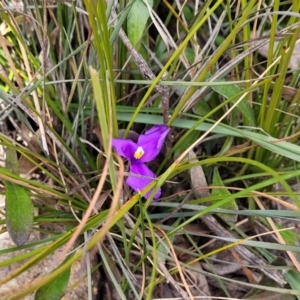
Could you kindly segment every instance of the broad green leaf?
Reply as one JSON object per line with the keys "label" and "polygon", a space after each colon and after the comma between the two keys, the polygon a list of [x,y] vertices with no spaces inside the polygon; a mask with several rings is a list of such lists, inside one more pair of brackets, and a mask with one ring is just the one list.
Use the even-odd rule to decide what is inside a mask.
{"label": "broad green leaf", "polygon": [[[284,276],[287,281],[293,290],[300,290],[300,274],[295,270],[289,270]],[[300,300],[300,296],[297,296],[297,299]]]}
{"label": "broad green leaf", "polygon": [[[29,196],[28,192],[24,187],[9,181],[5,180],[4,182],[6,190],[6,198],[5,202],[6,210],[6,223],[9,234],[14,243],[18,246],[20,246],[26,243],[31,233],[33,222],[33,216],[34,210],[32,202]],[[6,168],[14,174],[19,176],[18,164],[18,160],[17,155],[15,150],[11,148],[7,148],[6,159]]]}
{"label": "broad green leaf", "polygon": [[202,99],[203,100],[198,101],[194,107],[193,106],[193,111],[196,115],[197,114],[201,116],[204,116],[208,114],[211,110],[211,109],[206,101]]}
{"label": "broad green leaf", "polygon": [[185,54],[187,59],[189,63],[190,64],[192,65],[195,59],[195,54],[194,49],[190,48],[192,47],[187,47],[185,50]]}
{"label": "broad green leaf", "polygon": [[35,295],[35,300],[46,300],[44,299],[51,300],[60,300],[63,295],[68,285],[70,274],[71,268],[68,268],[68,269],[64,271],[53,280],[43,286],[39,289],[37,291]]}
{"label": "broad green leaf", "polygon": [[[223,186],[225,187],[219,174],[218,169],[217,167],[214,168],[212,186]],[[226,196],[230,195],[230,193],[227,189],[223,188],[213,188],[211,194],[211,196],[218,196],[222,195]],[[235,215],[223,213],[219,213],[218,216],[227,222],[233,222],[233,223],[237,221],[237,214]],[[225,209],[238,210],[238,207],[235,201],[236,200],[231,200],[231,201],[220,207],[221,208]]]}
{"label": "broad green leaf", "polygon": [[[212,88],[215,91],[219,94],[228,99],[236,97],[236,95],[241,93],[242,92],[236,85],[232,84],[233,85],[221,85],[217,86],[213,85]],[[254,126],[256,126],[256,120],[253,111],[246,98],[244,98],[237,106],[237,107],[243,115],[245,117],[246,117],[249,122],[249,125]],[[236,100],[232,102],[236,102]]]}
{"label": "broad green leaf", "polygon": [[[133,4],[128,14],[127,19],[127,29],[128,37],[134,47],[135,47],[140,40],[145,32],[145,30],[149,16],[149,12],[147,7],[144,2],[145,1],[140,0],[136,0]],[[151,8],[153,5],[153,0],[146,0]]]}

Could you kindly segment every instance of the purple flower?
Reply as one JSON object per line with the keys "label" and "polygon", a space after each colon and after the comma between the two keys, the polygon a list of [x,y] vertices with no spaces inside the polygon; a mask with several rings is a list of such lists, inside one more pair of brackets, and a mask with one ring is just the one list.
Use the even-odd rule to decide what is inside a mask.
{"label": "purple flower", "polygon": [[[165,125],[158,125],[154,126],[144,134],[139,136],[137,143],[133,142],[132,140],[126,139],[112,139],[112,145],[120,156],[127,158],[130,162],[130,173],[145,176],[143,177],[127,176],[126,184],[136,191],[140,191],[141,190],[155,179],[156,175],[145,165],[145,162],[151,161],[156,158],[160,151],[163,145],[165,139],[170,129]],[[158,189],[153,199],[158,199],[161,193],[161,189]],[[143,196],[147,199],[152,191],[150,191]]]}

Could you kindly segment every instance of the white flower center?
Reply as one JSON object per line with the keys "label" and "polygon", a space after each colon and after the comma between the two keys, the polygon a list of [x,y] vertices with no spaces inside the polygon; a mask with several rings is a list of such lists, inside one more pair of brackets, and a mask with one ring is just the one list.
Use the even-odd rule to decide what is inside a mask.
{"label": "white flower center", "polygon": [[142,147],[140,145],[135,152],[134,155],[135,159],[140,159],[144,154],[145,153]]}

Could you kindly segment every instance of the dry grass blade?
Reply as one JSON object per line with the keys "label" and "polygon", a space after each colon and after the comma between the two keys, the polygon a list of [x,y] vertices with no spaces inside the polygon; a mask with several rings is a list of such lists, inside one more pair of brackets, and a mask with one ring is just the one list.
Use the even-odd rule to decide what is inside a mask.
{"label": "dry grass blade", "polygon": [[[279,294],[299,296],[300,285],[299,244],[300,205],[298,183],[300,176],[299,67],[297,58],[300,12],[299,1],[189,1],[130,0],[126,1],[74,1],[64,0],[51,3],[1,2],[0,19],[0,200],[18,187],[28,190],[34,208],[33,231],[28,242],[18,249],[7,243],[11,206],[0,202],[0,266],[3,271],[0,292],[7,290],[0,298],[23,299],[43,285],[45,290],[57,278],[77,268],[81,276],[76,280],[84,285],[84,294],[76,294],[76,299],[112,298],[117,300],[156,299],[211,299],[280,298]],[[151,129],[151,125],[159,125],[168,130],[169,138],[147,139],[144,148],[139,143],[139,137]],[[10,150],[17,151],[16,165],[23,172],[12,174],[4,163]],[[69,300],[76,282],[69,283],[66,275],[59,293]],[[115,138],[123,139],[117,152],[122,158],[114,154]],[[149,174],[138,174],[137,169],[150,170]],[[147,182],[148,186],[136,186],[132,183]],[[155,151],[156,157],[150,160],[150,152]],[[279,183],[282,189],[274,188]],[[261,51],[266,47],[267,55]]]}
{"label": "dry grass blade", "polygon": [[[240,256],[243,260],[248,261],[246,262],[250,265],[259,266],[261,271],[267,276],[272,279],[276,282],[281,286],[285,286],[286,282],[282,275],[279,271],[266,268],[269,266],[265,263],[265,262],[250,251],[245,247],[240,245],[236,245],[234,249]],[[205,215],[202,219],[203,221],[217,236],[229,238],[235,238],[230,232],[225,229],[217,222],[213,216],[209,215]]]}

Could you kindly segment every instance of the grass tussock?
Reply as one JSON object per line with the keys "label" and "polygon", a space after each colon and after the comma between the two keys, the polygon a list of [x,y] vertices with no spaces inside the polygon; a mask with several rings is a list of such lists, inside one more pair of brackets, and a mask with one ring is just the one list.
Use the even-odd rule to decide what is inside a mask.
{"label": "grass tussock", "polygon": [[[35,299],[70,299],[74,290],[84,282],[81,297],[87,299],[125,299],[192,299],[216,297],[231,299],[260,299],[264,298],[295,299],[300,298],[299,275],[299,170],[300,157],[299,134],[299,64],[300,4],[296,1],[173,1],[142,0],[128,1],[27,1],[21,2],[0,1],[0,234],[0,238],[8,234],[16,245],[3,246],[0,250],[0,267],[4,272],[0,279],[0,294],[6,299],[22,299],[35,293]],[[8,287],[15,278],[27,277],[36,268],[42,270],[42,275],[20,283],[8,294],[1,286]],[[162,133],[147,136],[155,126],[163,124]],[[155,154],[143,162],[144,149]],[[33,221],[23,223],[33,215],[30,204],[34,207]],[[124,139],[118,148],[115,139]],[[80,270],[74,280],[74,269]],[[16,228],[12,235],[9,226]]]}

